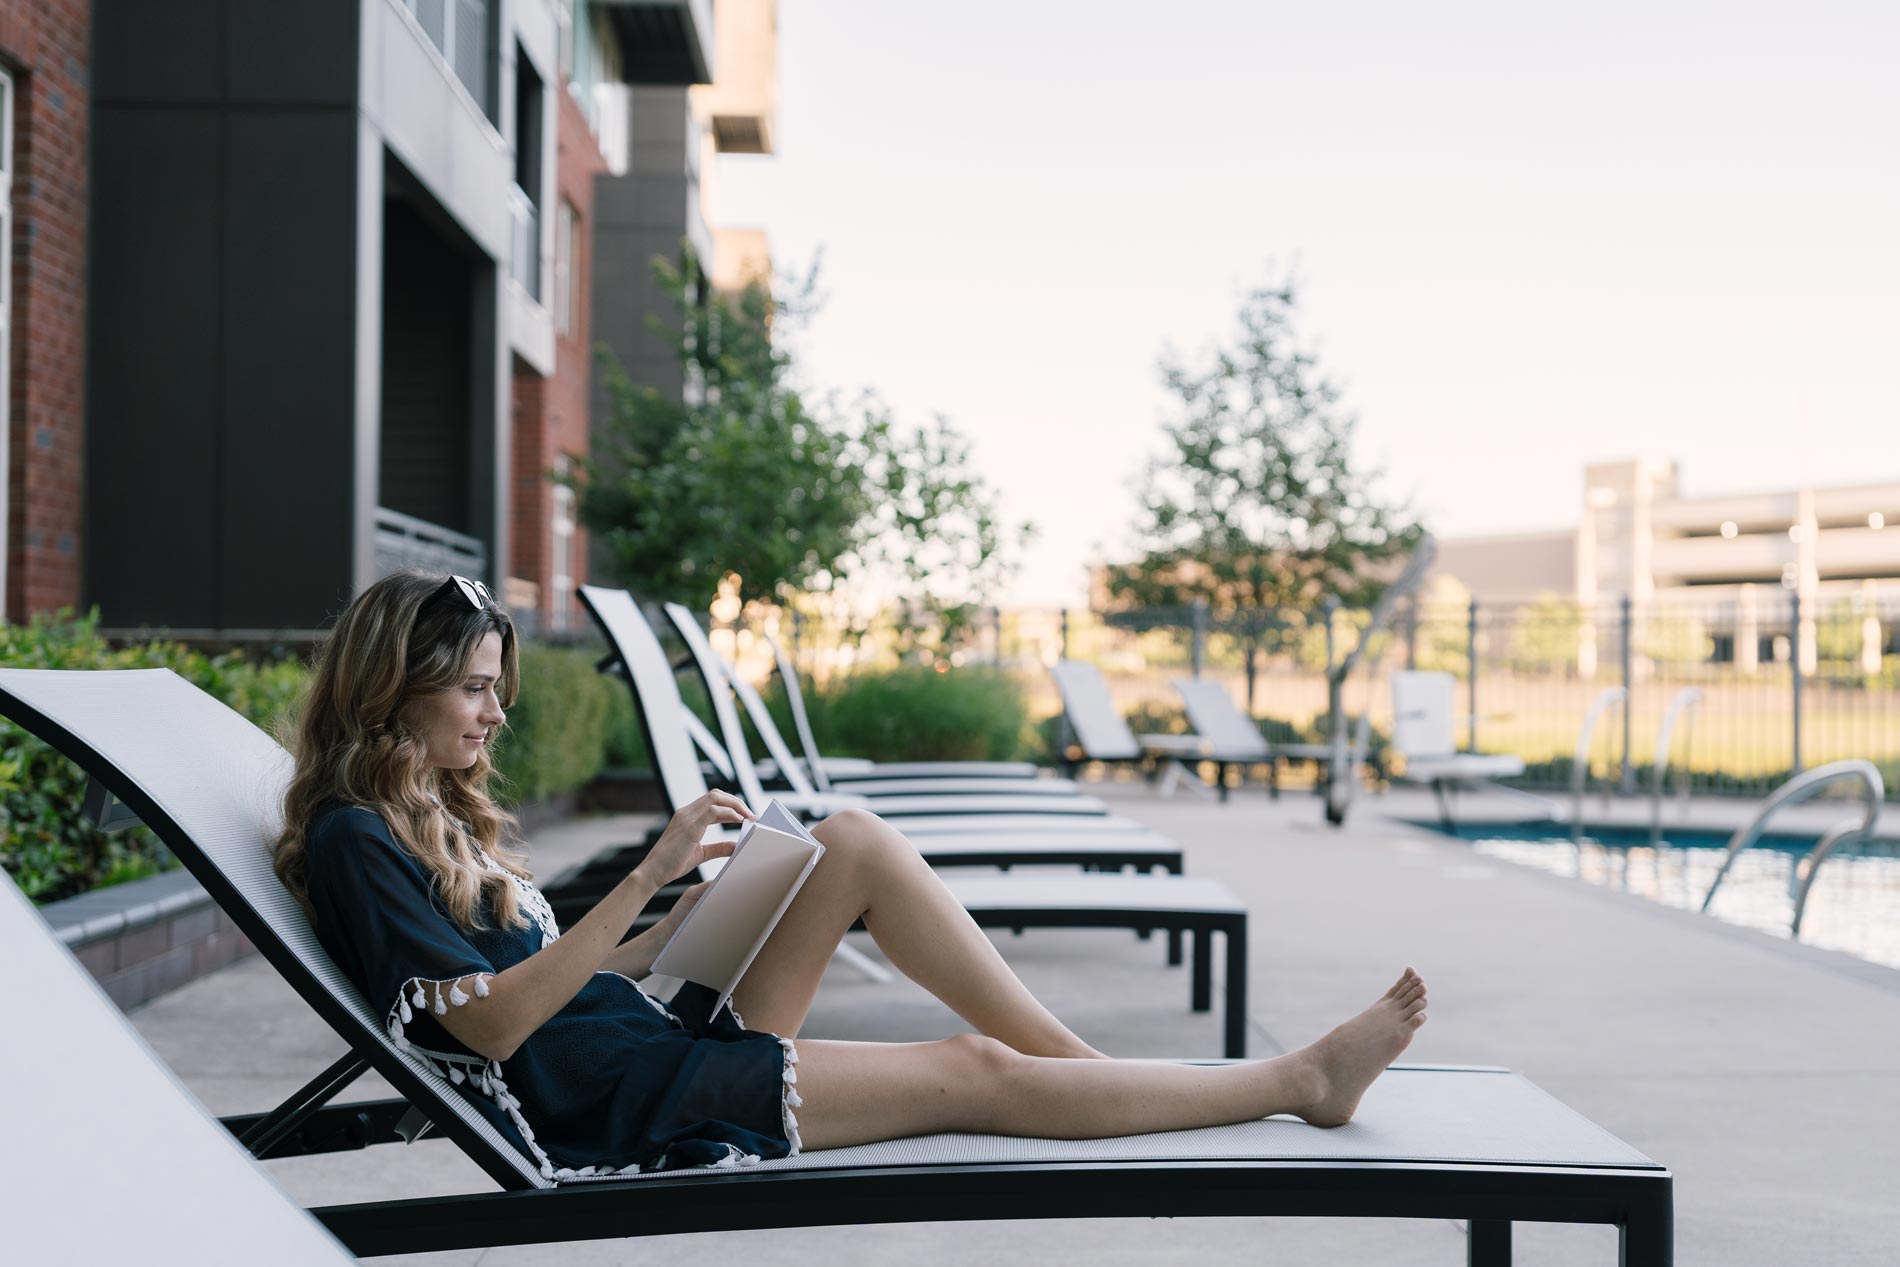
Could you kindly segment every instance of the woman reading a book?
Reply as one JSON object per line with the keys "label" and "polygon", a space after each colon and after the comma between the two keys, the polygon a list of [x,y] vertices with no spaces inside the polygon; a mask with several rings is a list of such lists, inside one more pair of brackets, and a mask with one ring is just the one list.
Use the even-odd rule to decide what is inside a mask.
{"label": "woman reading a book", "polygon": [[[1409,968],[1375,1004],[1310,1046],[1273,1060],[1212,1067],[1110,1060],[1091,1048],[1041,1007],[905,838],[871,814],[847,810],[812,829],[827,850],[740,983],[731,1006],[709,1016],[715,993],[689,983],[664,1005],[637,985],[699,894],[689,889],[657,925],[623,943],[621,937],[660,887],[733,850],[704,836],[754,816],[738,798],[717,790],[677,811],[642,861],[585,917],[563,933],[503,837],[510,820],[489,797],[489,748],[520,685],[515,629],[479,583],[405,572],[377,581],[345,609],[322,650],[295,738],[296,763],[274,867],[310,912],[320,942],[386,1020],[392,1040],[445,1075],[553,1178],[665,1167],[735,1163],[946,1130],[1080,1139],[1222,1124],[1289,1112],[1321,1126],[1348,1121],[1366,1087],[1403,1049],[1425,1017],[1425,985]],[[975,1031],[943,1041],[897,1044],[796,1039],[836,945],[860,919],[891,963],[958,1013]]]}

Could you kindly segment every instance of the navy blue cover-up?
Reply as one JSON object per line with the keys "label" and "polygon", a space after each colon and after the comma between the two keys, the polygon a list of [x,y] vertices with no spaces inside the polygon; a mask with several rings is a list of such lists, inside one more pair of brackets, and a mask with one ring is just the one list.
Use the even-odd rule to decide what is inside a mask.
{"label": "navy blue cover-up", "polygon": [[463,931],[446,912],[421,864],[398,842],[380,813],[334,803],[318,811],[306,835],[310,900],[318,939],[373,1007],[387,1008],[391,1038],[443,1074],[500,1130],[539,1163],[544,1177],[562,1180],[637,1170],[736,1165],[797,1152],[795,1050],[789,1040],[747,1030],[729,1008],[708,1017],[716,993],[688,982],[668,1008],[619,973],[598,971],[576,996],[503,1062],[492,1062],[465,1048],[435,1018],[487,992],[487,979],[523,961],[559,936],[545,898],[532,884],[512,876],[528,926],[501,929],[483,900],[483,929]]}

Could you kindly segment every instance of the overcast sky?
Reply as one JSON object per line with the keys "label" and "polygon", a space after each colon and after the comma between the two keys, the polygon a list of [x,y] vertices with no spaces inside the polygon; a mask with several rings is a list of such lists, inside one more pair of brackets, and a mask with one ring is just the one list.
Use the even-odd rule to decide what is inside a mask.
{"label": "overcast sky", "polygon": [[1444,535],[1573,523],[1585,464],[1648,452],[1679,459],[1690,493],[1900,478],[1900,5],[1889,3],[1421,3],[964,0],[952,5],[780,0],[778,155],[719,160],[717,223],[766,227],[779,264],[806,264],[821,247],[828,304],[799,347],[813,384],[875,388],[911,422],[942,412],[975,441],[978,468],[1041,533],[1006,601],[1075,601],[1090,557],[1128,555],[1133,479],[1157,443],[1163,402],[1154,363],[1166,345],[1195,350],[1228,330],[1241,289],[1291,260],[1305,282],[1303,330],[1361,418],[1359,452]]}

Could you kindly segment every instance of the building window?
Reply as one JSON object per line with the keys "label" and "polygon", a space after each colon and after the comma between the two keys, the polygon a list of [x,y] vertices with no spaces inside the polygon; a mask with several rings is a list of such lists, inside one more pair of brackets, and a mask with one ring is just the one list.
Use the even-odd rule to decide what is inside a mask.
{"label": "building window", "polygon": [[577,329],[577,297],[572,282],[577,214],[571,204],[564,199],[557,206],[552,303],[556,332],[563,337],[571,337]]}
{"label": "building window", "polygon": [[447,62],[455,75],[491,122],[496,122],[490,57],[491,33],[495,15],[490,12],[487,0],[400,0]]}
{"label": "building window", "polygon": [[14,165],[14,135],[15,101],[14,81],[4,68],[0,68],[0,619],[4,619],[4,597],[6,592],[8,547],[7,530],[10,509],[8,504],[11,377],[10,370],[11,310],[11,244],[13,236],[12,186]]}
{"label": "building window", "polygon": [[510,194],[513,233],[511,274],[530,298],[541,302],[541,193],[543,169],[543,82],[517,43],[515,121],[515,185]]}

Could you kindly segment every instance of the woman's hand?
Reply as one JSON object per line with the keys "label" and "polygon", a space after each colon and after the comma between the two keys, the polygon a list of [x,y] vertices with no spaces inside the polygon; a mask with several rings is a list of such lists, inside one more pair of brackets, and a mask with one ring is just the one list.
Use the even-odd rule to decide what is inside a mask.
{"label": "woman's hand", "polygon": [[712,881],[703,881],[682,891],[672,906],[656,925],[656,938],[669,939],[711,885]]}
{"label": "woman's hand", "polygon": [[701,844],[708,829],[717,824],[741,823],[756,817],[741,799],[723,791],[715,790],[683,807],[676,813],[636,870],[643,873],[657,888],[691,872],[705,861],[730,855],[736,845],[732,840]]}

